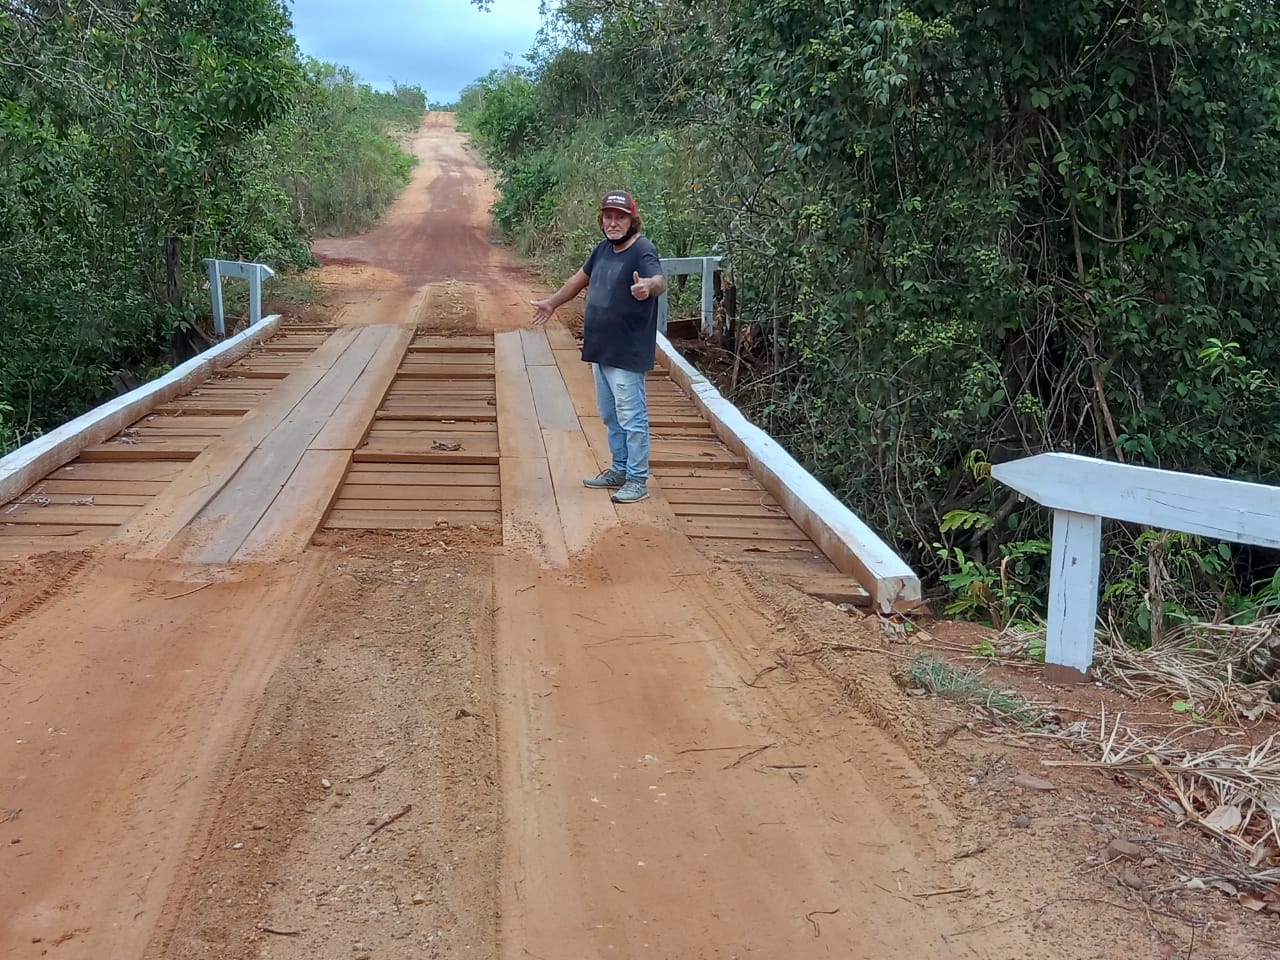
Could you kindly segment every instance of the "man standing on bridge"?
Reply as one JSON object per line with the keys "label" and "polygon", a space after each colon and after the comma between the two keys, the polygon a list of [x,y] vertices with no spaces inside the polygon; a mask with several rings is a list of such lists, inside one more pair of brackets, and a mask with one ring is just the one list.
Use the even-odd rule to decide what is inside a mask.
{"label": "man standing on bridge", "polygon": [[622,190],[608,192],[601,201],[598,222],[604,236],[580,269],[549,298],[530,302],[535,308],[534,325],[543,325],[558,307],[589,287],[584,317],[582,360],[592,364],[596,386],[598,409],[606,427],[612,462],[606,470],[582,482],[589,488],[614,489],[611,500],[617,504],[646,500],[650,443],[645,374],[655,366],[658,297],[668,288],[654,244],[640,233],[643,223],[632,195]]}

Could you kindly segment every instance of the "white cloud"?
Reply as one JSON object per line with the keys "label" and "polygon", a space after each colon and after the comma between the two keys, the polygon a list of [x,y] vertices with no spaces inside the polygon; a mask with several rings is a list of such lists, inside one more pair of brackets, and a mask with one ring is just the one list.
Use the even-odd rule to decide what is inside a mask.
{"label": "white cloud", "polygon": [[347,0],[294,0],[289,4],[299,48],[305,54],[350,68],[362,81],[383,90],[397,83],[422,86],[431,101],[455,101],[462,87],[508,61],[523,63],[541,25],[540,0],[494,0],[488,13],[479,10],[468,0],[369,0],[363,3]]}

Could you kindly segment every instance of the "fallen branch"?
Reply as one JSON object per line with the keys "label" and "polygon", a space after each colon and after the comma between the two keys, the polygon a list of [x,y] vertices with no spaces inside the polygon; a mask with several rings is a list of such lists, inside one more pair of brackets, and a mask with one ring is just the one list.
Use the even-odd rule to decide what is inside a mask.
{"label": "fallen branch", "polygon": [[818,922],[813,918],[817,915],[834,915],[839,913],[839,908],[832,910],[818,910],[812,911],[805,915],[805,919],[813,926],[815,938],[820,938],[821,934],[820,928]]}
{"label": "fallen branch", "polygon": [[970,892],[971,887],[967,885],[962,887],[956,887],[929,891],[913,894],[916,898],[930,898],[935,896],[939,896],[953,894],[966,894]]}
{"label": "fallen branch", "polygon": [[164,600],[171,600],[181,598],[195,593],[212,585],[212,581],[201,583],[201,584],[189,590],[173,595],[163,597]]}
{"label": "fallen branch", "polygon": [[764,745],[747,752],[731,763],[723,768],[726,770],[737,767],[751,758],[767,750],[776,745],[776,742]]}
{"label": "fallen branch", "polygon": [[412,810],[412,804],[406,804],[403,808],[395,813],[390,815],[378,824],[374,828],[368,835],[357,841],[347,853],[342,855],[341,859],[348,858],[363,844],[374,837],[377,833],[407,814]]}
{"label": "fallen branch", "polygon": [[259,924],[257,928],[259,931],[270,934],[290,937],[299,936],[304,931],[298,930],[282,930]]}

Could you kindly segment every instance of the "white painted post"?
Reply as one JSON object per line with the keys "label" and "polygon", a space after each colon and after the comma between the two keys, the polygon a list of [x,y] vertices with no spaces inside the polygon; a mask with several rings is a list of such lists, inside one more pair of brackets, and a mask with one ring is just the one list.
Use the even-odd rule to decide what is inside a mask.
{"label": "white painted post", "polygon": [[714,273],[719,258],[704,257],[702,261],[701,294],[701,318],[703,335],[708,338],[713,331],[714,313]]}
{"label": "white painted post", "polygon": [[249,318],[250,326],[260,321],[262,315],[261,302],[261,288],[264,277],[263,271],[269,270],[265,265],[255,264],[256,269],[249,279]]}
{"label": "white painted post", "polygon": [[1096,626],[1101,550],[1101,517],[1057,509],[1053,516],[1053,534],[1046,648],[1046,662],[1086,672],[1093,662],[1093,642]]}
{"label": "white painted post", "polygon": [[206,263],[210,282],[210,290],[215,336],[225,337],[224,308],[221,282],[220,261],[213,259],[206,259]]}

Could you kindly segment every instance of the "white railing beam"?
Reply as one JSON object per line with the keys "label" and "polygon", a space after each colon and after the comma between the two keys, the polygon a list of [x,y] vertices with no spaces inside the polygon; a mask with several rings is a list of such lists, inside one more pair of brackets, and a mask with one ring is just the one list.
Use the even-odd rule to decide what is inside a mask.
{"label": "white railing beam", "polygon": [[[694,275],[701,274],[701,324],[703,335],[708,337],[713,332],[714,318],[714,274],[719,268],[722,258],[717,255],[707,257],[665,258],[660,260],[664,275],[668,277]],[[658,331],[665,334],[667,329],[668,307],[667,292],[659,296],[658,317]]]}
{"label": "white railing beam", "polygon": [[1158,528],[1264,547],[1280,548],[1280,487],[1124,464],[1063,453],[1047,453],[993,466],[992,477],[1054,511],[1053,543],[1046,649],[1046,664],[1083,672],[1092,666],[1100,575],[1102,517]]}
{"label": "white railing beam", "polygon": [[220,337],[225,336],[225,318],[221,282],[223,278],[238,278],[247,280],[249,284],[249,326],[256,324],[262,319],[261,295],[262,283],[267,277],[274,276],[274,271],[266,264],[205,258],[205,262],[209,277],[214,329],[215,334]]}

